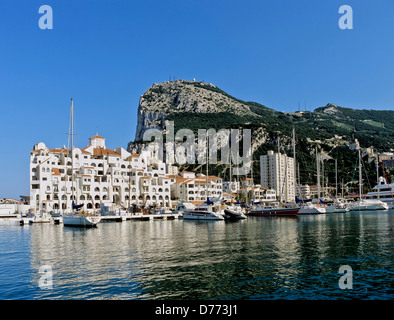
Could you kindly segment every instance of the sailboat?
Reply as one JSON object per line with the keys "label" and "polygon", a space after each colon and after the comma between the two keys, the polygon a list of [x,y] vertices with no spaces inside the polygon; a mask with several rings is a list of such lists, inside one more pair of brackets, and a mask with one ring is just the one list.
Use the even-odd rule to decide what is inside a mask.
{"label": "sailboat", "polygon": [[207,150],[207,157],[206,178],[206,186],[207,200],[203,203],[191,210],[183,212],[183,219],[186,220],[224,220],[224,213],[218,198],[213,201],[209,199],[209,190],[208,157],[208,147]]}
{"label": "sailboat", "polygon": [[226,205],[224,209],[224,217],[227,219],[232,220],[236,220],[247,219],[244,210],[241,206],[240,203],[233,203],[232,194],[232,182],[233,184],[232,178],[231,157],[230,159],[230,204]]}
{"label": "sailboat", "polygon": [[362,196],[362,178],[361,153],[359,148],[358,152],[359,162],[359,193],[360,199],[352,204],[350,206],[349,210],[352,211],[359,211],[378,210],[388,210],[389,208],[387,204],[383,202],[378,199],[363,199]]}
{"label": "sailboat", "polygon": [[69,134],[71,137],[71,156],[72,162],[71,160],[72,189],[72,207],[71,211],[63,215],[63,226],[84,227],[96,227],[100,221],[102,217],[95,215],[86,213],[83,211],[81,211],[83,205],[76,205],[74,201],[75,200],[74,195],[74,162],[73,149],[74,149],[73,142],[73,101],[71,98],[70,124],[71,130]]}

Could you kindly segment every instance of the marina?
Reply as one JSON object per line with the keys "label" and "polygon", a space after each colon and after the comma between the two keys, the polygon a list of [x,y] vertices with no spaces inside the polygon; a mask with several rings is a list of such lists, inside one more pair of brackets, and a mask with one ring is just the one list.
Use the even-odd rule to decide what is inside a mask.
{"label": "marina", "polygon": [[[146,221],[128,220],[121,223],[100,223],[97,229],[69,228],[51,224],[38,224],[0,227],[0,251],[4,258],[0,260],[0,299],[122,299],[176,300],[203,299],[320,299],[377,299],[392,300],[394,296],[392,285],[392,242],[394,222],[394,210],[384,210],[287,217],[251,217],[233,222],[227,221],[202,221],[150,219]],[[338,271],[341,265],[349,265],[353,270],[353,290],[342,290],[337,286],[341,275]],[[40,288],[39,282],[43,265],[52,270],[52,288]]]}

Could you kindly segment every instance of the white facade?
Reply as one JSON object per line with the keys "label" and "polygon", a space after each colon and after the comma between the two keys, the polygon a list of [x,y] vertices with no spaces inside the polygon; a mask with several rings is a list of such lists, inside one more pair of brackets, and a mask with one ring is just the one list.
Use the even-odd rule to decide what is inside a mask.
{"label": "white facade", "polygon": [[222,178],[214,176],[208,176],[208,191],[207,188],[207,179],[206,175],[200,174],[195,175],[195,173],[191,172],[183,172],[178,176],[171,178],[175,180],[171,190],[172,199],[182,202],[207,201],[207,194],[210,199],[218,198],[222,196]]}
{"label": "white facade", "polygon": [[276,191],[273,189],[269,189],[259,186],[261,185],[256,185],[253,189],[252,200],[255,202],[268,203],[277,201],[276,195]]}
{"label": "white facade", "polygon": [[279,154],[272,151],[268,151],[268,154],[260,157],[261,182],[261,186],[265,188],[274,189],[280,201],[293,202],[295,201],[295,190],[294,167],[294,163],[293,158],[286,155]]}
{"label": "white facade", "polygon": [[[73,199],[78,204],[84,204],[84,210],[90,211],[100,208],[101,204],[109,205],[113,204],[118,208],[129,208],[132,204],[143,205],[153,205],[171,207],[170,179],[166,176],[166,165],[152,156],[151,151],[144,151],[140,154],[131,154],[122,148],[111,150],[106,147],[104,138],[97,135],[90,138],[89,144],[85,149],[74,148],[73,155],[74,159],[72,168],[71,152],[64,147],[60,149],[50,149],[42,142],[35,145],[30,154],[30,204],[33,211],[62,211],[71,209]],[[74,183],[72,183],[72,171],[74,175]]]}
{"label": "white facade", "polygon": [[311,194],[311,189],[309,185],[297,185],[297,196],[301,199],[310,199],[312,195]]}

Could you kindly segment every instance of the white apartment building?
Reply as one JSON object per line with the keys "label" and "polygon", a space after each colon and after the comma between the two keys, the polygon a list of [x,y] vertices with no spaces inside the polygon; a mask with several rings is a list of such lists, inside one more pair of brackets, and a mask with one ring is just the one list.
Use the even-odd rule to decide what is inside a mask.
{"label": "white apartment building", "polygon": [[261,186],[267,188],[275,190],[279,201],[294,202],[295,200],[295,189],[294,166],[293,158],[286,155],[279,154],[272,151],[268,151],[268,154],[260,157],[261,182]]}
{"label": "white apartment building", "polygon": [[193,172],[182,172],[180,175],[171,177],[174,181],[171,187],[171,193],[172,199],[182,202],[196,202],[194,201],[202,202],[207,200],[207,194],[210,199],[218,198],[222,196],[222,178],[214,176],[208,176],[208,191],[207,188],[207,176],[202,174],[197,174],[197,175]]}
{"label": "white apartment building", "polygon": [[261,185],[257,185],[253,187],[252,199],[254,202],[267,203],[271,203],[277,201],[276,195],[276,191],[274,189],[270,189],[259,186]]}
{"label": "white apartment building", "polygon": [[[151,205],[171,207],[171,198],[170,179],[166,174],[166,164],[153,157],[150,151],[144,151],[140,154],[131,154],[121,147],[113,150],[107,148],[103,137],[97,135],[89,138],[89,144],[85,149],[73,148],[73,162],[71,156],[71,151],[65,147],[50,149],[42,142],[36,144],[30,154],[30,203],[32,211],[58,211],[71,210],[73,199],[78,204],[84,204],[84,210],[90,211],[101,208],[101,204],[108,205],[113,205],[117,208],[128,208],[134,204],[141,205]],[[72,180],[72,173],[74,173],[74,184]]]}

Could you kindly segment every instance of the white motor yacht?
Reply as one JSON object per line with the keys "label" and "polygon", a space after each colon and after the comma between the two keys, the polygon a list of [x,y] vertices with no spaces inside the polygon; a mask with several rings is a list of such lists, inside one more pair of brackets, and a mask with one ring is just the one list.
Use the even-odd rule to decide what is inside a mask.
{"label": "white motor yacht", "polygon": [[314,214],[324,214],[326,213],[326,209],[315,204],[311,203],[307,203],[302,205],[301,205],[300,209],[298,212],[299,215]]}
{"label": "white motor yacht", "polygon": [[204,203],[196,207],[192,210],[183,212],[183,219],[186,220],[224,220],[224,212],[222,208],[221,210],[220,203],[214,204],[210,202],[204,202]]}

